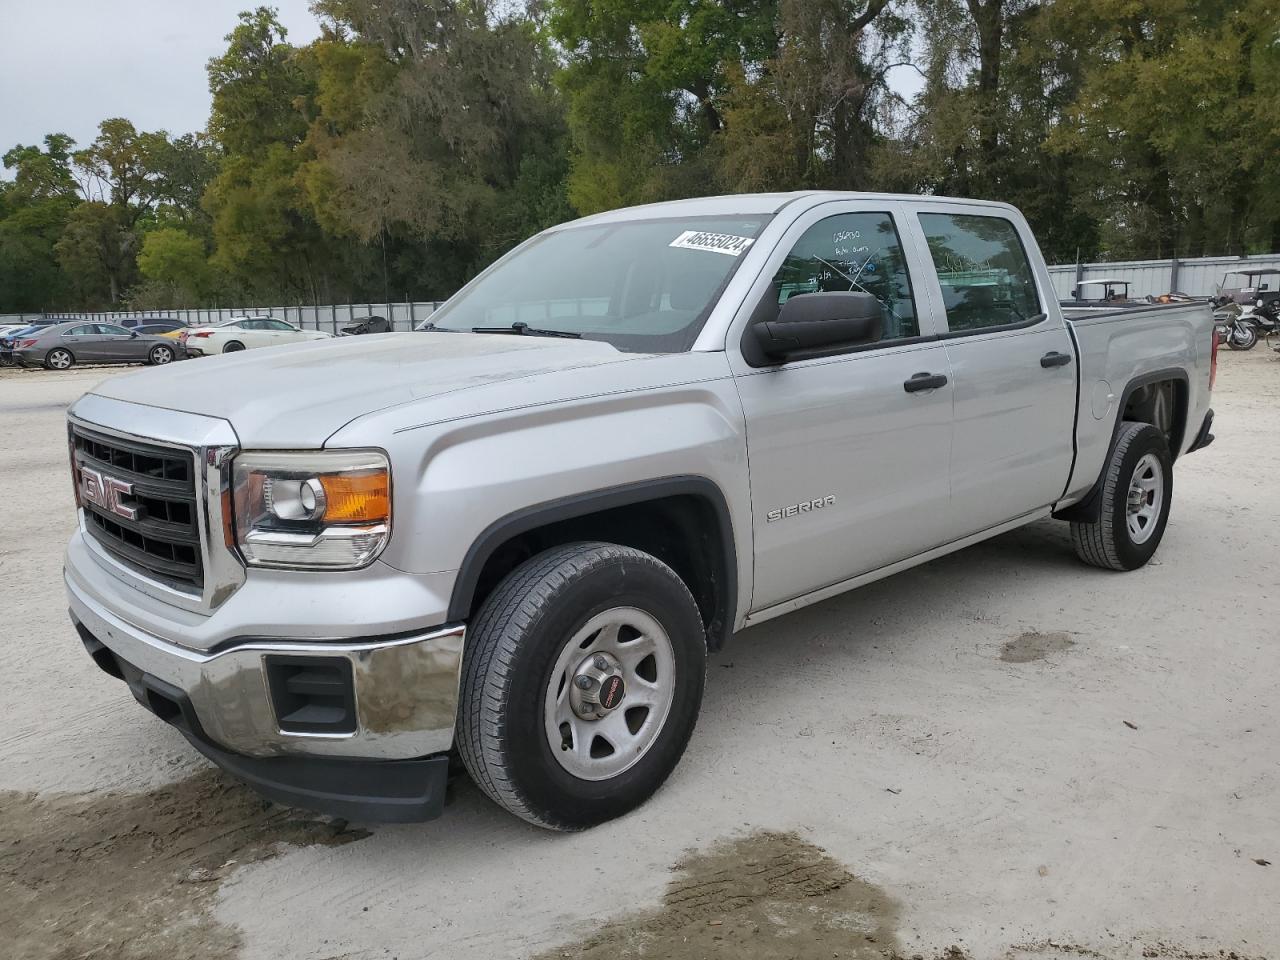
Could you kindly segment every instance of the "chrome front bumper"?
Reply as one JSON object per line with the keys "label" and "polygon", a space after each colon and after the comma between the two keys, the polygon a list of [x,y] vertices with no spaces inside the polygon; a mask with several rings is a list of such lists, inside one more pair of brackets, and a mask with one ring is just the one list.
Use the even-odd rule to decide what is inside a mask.
{"label": "chrome front bumper", "polygon": [[[206,736],[221,748],[247,757],[306,756],[387,760],[416,758],[445,752],[452,748],[465,627],[456,624],[389,638],[314,641],[250,638],[208,651],[192,650],[133,626],[95,599],[68,574],[65,578],[71,616],[121,660],[185,694]],[[267,683],[266,659],[272,655],[342,658],[350,662],[354,688],[356,724],[352,733],[303,733],[280,730]]]}

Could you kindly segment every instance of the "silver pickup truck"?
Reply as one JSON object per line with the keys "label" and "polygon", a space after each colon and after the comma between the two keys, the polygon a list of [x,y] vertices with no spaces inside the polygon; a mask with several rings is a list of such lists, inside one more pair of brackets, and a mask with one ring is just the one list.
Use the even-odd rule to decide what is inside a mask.
{"label": "silver pickup truck", "polygon": [[65,577],[74,625],[94,661],[216,763],[276,800],[358,819],[421,820],[440,814],[452,760],[459,760],[486,795],[516,815],[551,829],[584,829],[634,809],[656,791],[684,753],[701,705],[706,659],[737,631],[1050,515],[1069,522],[1082,561],[1119,572],[1143,566],[1158,547],[1170,512],[1175,458],[1209,444],[1216,343],[1208,304],[1063,311],[1024,217],[1005,204],[936,198],[812,192],[694,199],[604,213],[553,228],[523,243],[464,287],[418,331],[262,349],[106,380],[69,409],[68,439],[80,522],[66,552]]}

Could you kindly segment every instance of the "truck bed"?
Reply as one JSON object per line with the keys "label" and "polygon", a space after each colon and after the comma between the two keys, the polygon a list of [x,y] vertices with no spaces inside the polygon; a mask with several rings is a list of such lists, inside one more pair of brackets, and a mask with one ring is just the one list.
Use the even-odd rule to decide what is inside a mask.
{"label": "truck bed", "polygon": [[[1209,407],[1208,373],[1212,360],[1213,326],[1211,305],[1207,301],[1117,308],[1062,307],[1075,341],[1080,364],[1076,427],[1076,458],[1063,504],[1074,502],[1087,493],[1099,475],[1111,441],[1112,431],[1099,429],[1099,421],[1110,422],[1142,384],[1173,379],[1181,384],[1179,402],[1185,405],[1185,425],[1173,451],[1175,456],[1187,450]],[[1186,376],[1191,370],[1201,375]]]}

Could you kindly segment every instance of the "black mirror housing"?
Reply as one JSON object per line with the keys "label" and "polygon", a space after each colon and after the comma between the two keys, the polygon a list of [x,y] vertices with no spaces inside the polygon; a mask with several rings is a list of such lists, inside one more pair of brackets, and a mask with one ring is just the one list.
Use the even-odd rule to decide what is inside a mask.
{"label": "black mirror housing", "polygon": [[750,329],[760,351],[769,362],[778,363],[840,349],[845,349],[877,342],[883,337],[883,307],[873,295],[861,292],[816,292],[791,296],[781,307],[775,319],[755,322]]}

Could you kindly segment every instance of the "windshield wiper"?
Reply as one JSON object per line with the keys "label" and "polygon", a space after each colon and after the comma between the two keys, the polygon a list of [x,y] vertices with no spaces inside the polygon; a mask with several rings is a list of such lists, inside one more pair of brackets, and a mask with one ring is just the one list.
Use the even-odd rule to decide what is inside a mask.
{"label": "windshield wiper", "polygon": [[471,332],[481,334],[510,334],[526,336],[559,337],[579,339],[582,335],[576,332],[534,328],[523,322],[514,322],[510,327],[473,327]]}

